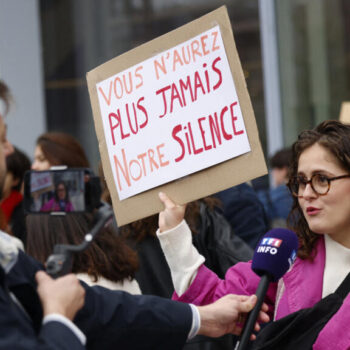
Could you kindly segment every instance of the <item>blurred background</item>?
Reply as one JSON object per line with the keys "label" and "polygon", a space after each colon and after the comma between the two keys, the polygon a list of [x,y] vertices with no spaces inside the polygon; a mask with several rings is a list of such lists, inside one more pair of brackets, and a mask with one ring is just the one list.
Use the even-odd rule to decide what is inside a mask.
{"label": "blurred background", "polygon": [[311,127],[326,119],[338,119],[341,103],[350,99],[350,0],[234,0],[228,1],[205,0],[0,0],[0,79],[5,80],[13,92],[15,105],[7,119],[9,140],[29,154],[33,154],[36,137],[46,131],[65,131],[79,139],[96,171],[99,155],[85,76],[88,71],[118,55],[201,16],[223,5],[227,6],[239,55],[241,60],[258,127],[263,149],[267,158],[280,148],[291,145],[301,130]]}

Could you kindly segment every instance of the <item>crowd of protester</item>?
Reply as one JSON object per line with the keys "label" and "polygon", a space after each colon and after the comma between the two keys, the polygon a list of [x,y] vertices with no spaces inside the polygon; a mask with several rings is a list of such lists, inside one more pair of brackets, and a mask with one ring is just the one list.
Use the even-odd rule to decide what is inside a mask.
{"label": "crowd of protester", "polygon": [[[219,337],[225,334],[239,334],[241,330],[237,325],[240,317],[254,308],[257,298],[231,295],[204,307],[183,304],[155,296],[133,295],[123,290],[138,294],[140,290],[134,277],[138,267],[137,253],[127,246],[122,236],[106,226],[87,249],[73,257],[72,273],[53,280],[44,270],[44,263],[56,244],[78,245],[94,223],[94,214],[71,213],[65,216],[53,216],[43,212],[37,216],[20,211],[26,222],[26,240],[18,233],[16,238],[10,224],[11,210],[5,210],[0,217],[0,226],[9,233],[0,230],[0,349],[112,349],[178,349],[183,347],[187,341],[197,335]],[[60,133],[47,133],[38,138],[32,169],[40,171],[45,175],[51,166],[88,167],[89,163],[81,146],[72,136]],[[7,139],[4,118],[10,105],[11,97],[7,85],[0,80],[0,101],[7,108],[0,112],[0,189],[4,188],[6,173],[6,158],[15,152],[14,147]],[[23,182],[16,181],[16,191],[22,194],[16,197],[16,207],[23,199]],[[261,321],[267,322],[267,305],[263,304]],[[256,322],[256,331],[261,327]],[[11,174],[16,174],[15,170],[11,169]],[[24,253],[25,248],[30,255]]]}
{"label": "crowd of protester", "polygon": [[[303,132],[292,148],[280,150],[269,160],[273,182],[271,188],[256,191],[250,183],[244,183],[183,206],[177,205],[165,194],[159,194],[165,209],[159,214],[119,227],[115,219],[103,228],[87,249],[74,255],[71,275],[53,280],[41,270],[57,244],[79,245],[94,224],[94,213],[70,213],[64,216],[28,214],[23,208],[24,174],[27,170],[47,171],[54,166],[65,166],[69,168],[91,168],[82,145],[73,136],[59,132],[48,132],[38,137],[31,166],[28,156],[4,138],[0,147],[1,155],[7,162],[1,168],[2,199],[0,203],[0,229],[8,234],[0,233],[0,271],[8,280],[7,284],[13,287],[10,292],[0,289],[4,296],[16,299],[35,322],[32,331],[25,330],[27,344],[17,349],[35,349],[38,334],[49,349],[81,349],[104,344],[104,349],[112,348],[118,343],[113,337],[128,348],[181,349],[203,350],[232,349],[237,338],[226,333],[240,334],[242,328],[237,326],[238,319],[253,307],[256,298],[250,296],[255,293],[259,280],[250,267],[255,248],[264,234],[272,227],[289,227],[297,234],[299,241],[298,256],[294,265],[279,282],[270,284],[260,317],[260,321],[276,320],[302,308],[312,307],[317,301],[333,292],[346,276],[350,267],[349,203],[347,197],[350,190],[350,127],[335,121],[325,121],[313,130]],[[350,346],[350,342],[341,335],[347,327],[349,297],[320,333],[314,345],[314,349],[330,349],[329,344],[335,344],[334,348],[345,349]],[[71,212],[75,210],[69,198],[68,187],[61,181],[53,185],[52,198],[43,205],[41,212],[60,211]],[[207,314],[233,325],[229,331],[206,326]],[[100,202],[112,207],[110,195],[100,166],[102,194]],[[168,299],[130,299],[129,293],[113,297],[116,290],[138,295],[146,295]],[[9,92],[5,84],[0,81],[0,99],[9,107]],[[182,304],[168,301],[172,298],[180,302],[210,306],[199,310],[192,305],[184,310]],[[58,314],[65,320],[50,319],[40,323],[43,316]],[[36,299],[39,311],[32,311],[29,295]],[[52,334],[49,328],[61,327],[66,321],[69,329],[55,329]],[[24,291],[19,288],[25,282],[33,288]],[[3,116],[0,116],[0,131],[4,133]],[[151,316],[157,327],[153,327],[147,320]],[[173,311],[173,316],[164,316],[165,311]],[[160,340],[154,343],[149,338],[156,336]],[[2,322],[4,329],[8,323],[5,317]],[[94,322],[90,318],[101,312]],[[164,317],[168,320],[157,328]],[[123,321],[119,323],[114,320],[120,316]],[[126,326],[131,329],[123,335]],[[16,332],[8,344],[15,340]],[[67,343],[61,339],[65,334]]]}

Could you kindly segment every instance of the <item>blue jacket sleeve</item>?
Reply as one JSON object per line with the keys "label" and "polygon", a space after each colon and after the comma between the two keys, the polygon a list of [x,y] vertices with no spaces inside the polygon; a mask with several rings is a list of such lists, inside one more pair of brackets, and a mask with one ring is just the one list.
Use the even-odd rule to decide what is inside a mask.
{"label": "blue jacket sleeve", "polygon": [[189,305],[154,296],[139,295],[137,296],[122,292],[108,290],[102,287],[94,287],[90,288],[86,288],[86,295],[85,306],[78,314],[75,320],[76,325],[82,330],[87,337],[87,344],[88,349],[131,349],[174,350],[181,349],[185,344],[192,322],[192,312]]}
{"label": "blue jacket sleeve", "polygon": [[[86,348],[91,350],[128,349],[172,350],[179,349],[185,344],[192,322],[192,312],[189,305],[158,297],[141,295],[137,296],[122,292],[109,290],[102,287],[89,287],[82,282],[82,284],[86,290],[85,305],[78,313],[74,322],[87,337]],[[11,270],[7,277],[11,290],[16,290],[17,295],[38,328],[42,330],[41,323],[42,311],[39,299],[36,293],[35,274],[42,266],[27,255],[20,253],[16,264]]]}
{"label": "blue jacket sleeve", "polygon": [[81,342],[71,330],[63,324],[58,322],[49,322],[42,326],[38,334],[29,317],[11,298],[5,286],[4,279],[0,286],[0,327],[1,331],[0,342],[0,350],[14,349],[19,350],[81,350],[85,349]]}

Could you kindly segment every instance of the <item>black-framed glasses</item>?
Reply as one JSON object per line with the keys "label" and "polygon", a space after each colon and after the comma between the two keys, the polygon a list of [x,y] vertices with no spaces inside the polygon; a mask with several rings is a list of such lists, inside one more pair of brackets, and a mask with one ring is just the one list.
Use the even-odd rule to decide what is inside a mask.
{"label": "black-framed glasses", "polygon": [[298,176],[288,183],[291,193],[296,197],[303,197],[303,194],[306,188],[307,184],[310,184],[312,189],[317,194],[322,196],[327,194],[329,192],[331,183],[332,181],[345,178],[350,178],[350,174],[333,177],[328,177],[322,174],[313,174],[309,180],[305,177],[301,175]]}

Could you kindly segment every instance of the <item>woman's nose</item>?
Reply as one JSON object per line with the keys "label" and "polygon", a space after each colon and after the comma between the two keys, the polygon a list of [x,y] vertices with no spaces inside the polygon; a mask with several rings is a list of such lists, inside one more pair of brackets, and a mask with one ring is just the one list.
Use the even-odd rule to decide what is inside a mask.
{"label": "woman's nose", "polygon": [[313,189],[310,183],[307,183],[303,193],[302,196],[302,197],[306,199],[315,198],[317,197],[317,194]]}

